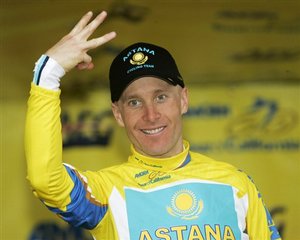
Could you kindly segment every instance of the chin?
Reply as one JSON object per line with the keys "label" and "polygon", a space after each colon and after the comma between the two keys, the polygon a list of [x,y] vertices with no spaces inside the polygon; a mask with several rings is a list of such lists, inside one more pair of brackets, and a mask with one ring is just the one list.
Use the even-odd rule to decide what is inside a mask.
{"label": "chin", "polygon": [[139,141],[137,145],[143,154],[148,156],[155,157],[164,157],[171,153],[172,151],[172,147],[166,144],[166,143],[170,142],[169,138],[163,137],[155,137],[157,138],[147,139],[143,139],[146,141]]}
{"label": "chin", "polygon": [[162,148],[155,147],[151,148],[148,147],[143,149],[143,153],[148,156],[153,157],[159,157],[157,158],[167,157],[167,156],[169,152],[169,151],[165,146]]}

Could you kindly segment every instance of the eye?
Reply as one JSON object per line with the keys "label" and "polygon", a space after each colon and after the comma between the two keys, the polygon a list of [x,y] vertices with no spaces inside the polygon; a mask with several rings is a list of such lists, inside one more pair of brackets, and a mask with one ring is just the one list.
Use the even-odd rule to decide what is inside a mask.
{"label": "eye", "polygon": [[160,103],[164,102],[167,98],[167,95],[163,94],[161,94],[156,97],[156,101]]}
{"label": "eye", "polygon": [[128,106],[133,107],[137,107],[141,105],[141,101],[137,99],[132,99],[128,101]]}

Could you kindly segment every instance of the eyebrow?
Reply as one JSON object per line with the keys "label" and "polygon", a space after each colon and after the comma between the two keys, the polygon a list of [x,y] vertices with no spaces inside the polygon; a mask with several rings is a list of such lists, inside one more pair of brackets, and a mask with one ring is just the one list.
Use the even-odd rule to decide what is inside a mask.
{"label": "eyebrow", "polygon": [[[123,95],[120,99],[123,103],[131,99],[141,98],[142,97],[138,94],[130,94],[132,95],[125,96]],[[160,88],[153,91],[153,95],[155,95],[165,92],[169,90],[169,86],[166,87],[165,87],[162,89]]]}
{"label": "eyebrow", "polygon": [[123,96],[119,99],[123,102],[126,102],[127,100],[139,98],[140,97],[136,94],[131,94],[133,95]]}

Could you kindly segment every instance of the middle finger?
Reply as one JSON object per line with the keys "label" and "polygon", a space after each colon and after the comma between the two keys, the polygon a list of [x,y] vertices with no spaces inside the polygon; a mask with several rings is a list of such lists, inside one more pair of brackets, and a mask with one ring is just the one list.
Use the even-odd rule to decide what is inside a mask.
{"label": "middle finger", "polygon": [[80,36],[85,39],[89,39],[87,38],[92,35],[92,34],[96,29],[104,20],[106,18],[107,14],[105,11],[102,11],[101,13],[97,15],[95,19],[92,21],[81,31]]}

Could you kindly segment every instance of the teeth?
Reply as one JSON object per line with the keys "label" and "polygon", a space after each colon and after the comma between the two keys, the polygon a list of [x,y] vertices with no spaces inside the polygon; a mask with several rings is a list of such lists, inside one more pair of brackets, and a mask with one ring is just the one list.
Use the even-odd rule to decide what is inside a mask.
{"label": "teeth", "polygon": [[158,133],[163,130],[163,127],[160,127],[160,128],[148,130],[142,130],[145,134],[149,134],[149,135]]}

